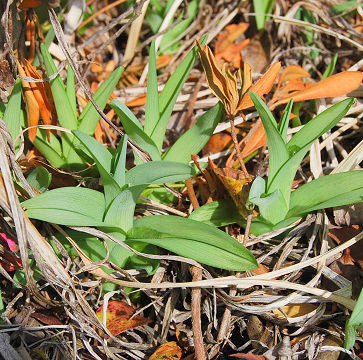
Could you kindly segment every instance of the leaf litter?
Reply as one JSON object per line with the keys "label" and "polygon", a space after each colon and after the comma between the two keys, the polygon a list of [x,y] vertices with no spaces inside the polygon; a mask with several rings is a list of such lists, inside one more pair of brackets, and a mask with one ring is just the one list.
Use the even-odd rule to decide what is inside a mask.
{"label": "leaf litter", "polygon": [[[362,226],[356,205],[310,215],[296,225],[258,236],[244,234],[242,226],[234,221],[224,226],[225,231],[239,241],[245,241],[260,264],[260,270],[242,273],[204,267],[193,280],[186,265],[176,256],[157,255],[162,259],[160,267],[151,277],[142,269],[121,269],[110,261],[109,242],[103,241],[106,257],[95,263],[67,233],[69,229],[30,221],[21,209],[18,196],[26,199],[35,195],[14,157],[14,145],[3,122],[0,134],[1,155],[0,159],[1,177],[0,196],[2,208],[0,258],[2,280],[1,297],[3,303],[1,332],[20,336],[12,336],[9,346],[29,358],[44,359],[62,357],[72,359],[169,359],[216,358],[273,359],[338,358],[339,354],[356,360],[362,352],[362,334],[358,328],[357,341],[351,350],[343,350],[344,324],[347,319],[346,308],[352,312],[362,284],[358,274],[363,264],[359,253]],[[217,102],[212,93],[226,103],[226,109],[235,120],[238,145],[249,174],[264,176],[267,170],[266,140],[261,122],[253,111],[251,98],[243,91],[248,89],[264,95],[268,105],[279,118],[282,112],[280,104],[286,104],[292,97],[303,104],[295,104],[294,115],[301,120],[336,103],[349,92],[356,90],[357,104],[352,109],[361,109],[348,115],[315,148],[299,171],[296,182],[304,183],[313,175],[307,164],[320,158],[322,172],[357,167],[362,160],[359,151],[362,99],[361,86],[362,76],[357,49],[362,50],[361,7],[336,12],[320,0],[318,5],[295,2],[274,4],[273,14],[265,24],[272,59],[278,57],[283,69],[273,61],[262,72],[246,67],[241,50],[260,37],[255,28],[253,2],[214,1],[201,4],[194,25],[178,35],[182,46],[173,54],[159,54],[157,61],[159,91],[188,49],[207,32],[209,47],[208,64],[216,60],[215,73],[207,72],[206,81],[194,95],[194,88],[203,71],[203,62],[194,68],[177,100],[169,125],[167,143],[172,144],[186,127],[181,120],[193,95],[193,116],[205,111]],[[84,101],[94,90],[85,83],[99,85],[116,66],[120,65],[132,24],[144,14],[143,5],[155,14],[161,14],[156,2],[139,1],[133,17],[121,16],[131,9],[119,4],[107,7],[100,1],[88,1],[86,10],[90,18],[85,34],[74,30],[68,45],[77,55],[72,65],[82,78],[77,96]],[[246,179],[226,175],[241,171],[232,168],[238,166],[231,138],[216,145],[210,142],[204,155],[213,157],[213,163],[190,183],[198,205],[224,199],[228,191],[239,206],[247,201],[240,193]],[[138,83],[147,63],[145,50],[140,47],[133,50],[133,57],[114,93],[116,98],[129,104],[142,119],[147,86]],[[22,79],[25,115],[29,127],[29,140],[34,140],[40,119],[46,126],[52,124],[52,101],[47,95],[48,82],[34,82]],[[180,213],[187,215],[193,209],[191,192],[181,187],[176,202],[160,203],[154,198],[137,207],[137,215]],[[41,1],[22,1],[19,10],[14,2],[5,9],[1,29],[15,34],[22,26],[22,22],[10,21],[10,13],[39,6]],[[108,123],[100,120],[95,137],[109,148],[117,141],[117,131]],[[18,75],[42,80],[41,65],[34,66],[25,58],[18,65]],[[17,72],[15,54],[8,38],[0,34],[6,45],[1,51],[12,72]],[[177,25],[187,17],[186,2],[182,2],[168,14]],[[144,19],[137,39],[143,44],[151,37],[150,24]],[[335,53],[339,55],[334,74],[322,80],[321,76]],[[78,183],[92,182],[81,172],[59,170]],[[248,83],[245,90],[234,72],[242,68]],[[106,108],[108,120],[115,126],[121,126],[110,108]],[[202,288],[194,294],[201,304],[198,310],[191,300],[192,288]],[[37,159],[29,167],[48,162],[37,152]],[[63,232],[70,243],[58,241],[56,232]],[[87,46],[101,39],[97,53]],[[29,28],[29,46],[33,46],[34,31]],[[298,129],[298,124],[287,129],[288,137]],[[313,34],[314,43],[307,45],[307,34]],[[104,303],[108,303],[105,322],[102,315]],[[224,131],[231,126],[227,122],[218,126]],[[51,186],[64,186],[58,178]],[[27,152],[38,150],[26,143]],[[56,36],[61,40],[63,36],[55,26]],[[0,84],[8,90],[11,80]],[[171,30],[165,22],[163,34]],[[245,122],[240,117],[240,110],[244,110]],[[233,152],[227,159],[224,149]],[[58,4],[43,1],[53,8]],[[76,253],[69,253],[69,243]],[[28,60],[34,58],[30,48]],[[225,87],[223,77],[232,90]]]}

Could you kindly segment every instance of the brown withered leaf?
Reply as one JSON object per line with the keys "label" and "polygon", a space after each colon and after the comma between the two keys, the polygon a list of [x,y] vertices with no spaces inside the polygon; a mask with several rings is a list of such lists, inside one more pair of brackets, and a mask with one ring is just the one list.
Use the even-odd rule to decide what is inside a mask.
{"label": "brown withered leaf", "polygon": [[[248,212],[245,206],[246,204],[249,192],[249,184],[252,180],[245,177],[244,173],[240,170],[235,169],[231,168],[215,168],[214,172],[222,183],[230,195],[234,202],[237,208],[239,213],[242,217],[246,219],[248,215]],[[257,213],[253,214],[257,216]]]}
{"label": "brown withered leaf", "polygon": [[[223,104],[227,113],[231,117],[236,116],[239,112],[239,105],[245,93],[250,87],[252,83],[252,72],[250,66],[244,62],[243,73],[240,69],[233,74],[228,70],[226,64],[225,64],[221,70],[217,65],[216,60],[211,50],[207,45],[203,46],[197,41],[197,43],[199,50],[200,59],[206,75],[206,79],[209,87],[212,91],[219,99]],[[238,78],[240,81],[242,86],[238,90],[237,83]]]}

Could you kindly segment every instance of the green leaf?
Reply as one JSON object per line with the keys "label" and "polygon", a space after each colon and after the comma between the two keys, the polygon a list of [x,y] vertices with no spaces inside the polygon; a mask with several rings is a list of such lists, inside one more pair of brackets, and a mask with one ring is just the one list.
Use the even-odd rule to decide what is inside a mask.
{"label": "green leaf", "polygon": [[257,28],[260,31],[264,29],[265,23],[268,17],[264,15],[267,14],[271,13],[274,0],[253,0],[254,12],[255,10],[256,16],[255,16]]}
{"label": "green leaf", "polygon": [[112,171],[114,180],[117,182],[121,189],[125,184],[125,180],[126,162],[127,140],[127,135],[124,135],[120,140],[117,148],[116,153],[112,160]]}
{"label": "green leaf", "polygon": [[132,227],[134,214],[136,203],[141,193],[147,186],[143,184],[130,187],[123,190],[113,201],[109,207],[105,216],[104,221],[110,224],[113,226],[121,228],[122,230],[126,232]]}
{"label": "green leaf", "polygon": [[276,122],[272,114],[260,97],[256,94],[252,92],[248,92],[261,118],[266,134],[268,146],[269,154],[270,154],[269,161],[268,186],[273,179],[280,168],[289,158],[288,152],[286,148],[285,142],[278,131]]}
{"label": "green leaf", "polygon": [[257,205],[259,208],[260,216],[264,219],[271,224],[276,224],[284,219],[288,211],[288,206],[279,188],[273,192],[266,195],[265,191],[266,187],[265,180],[258,176],[253,182],[249,193],[248,202]]}
{"label": "green leaf", "polygon": [[72,68],[69,64],[68,66],[67,73],[67,82],[66,91],[68,99],[74,113],[74,116],[77,117],[77,106],[76,95],[75,76]]}
{"label": "green leaf", "polygon": [[[63,127],[72,130],[77,128],[77,119],[72,107],[69,101],[67,93],[63,82],[59,74],[51,81],[50,80],[50,84],[55,105],[59,123]],[[49,77],[57,72],[57,69],[52,58],[44,44],[41,44],[41,50],[44,63],[47,73],[48,77]],[[74,137],[62,131],[62,140],[63,154],[68,160],[72,146],[73,138]],[[76,158],[76,154],[72,150],[71,159]]]}
{"label": "green leaf", "polygon": [[164,35],[160,44],[160,52],[165,53],[172,54],[176,52],[180,45],[179,41],[177,41],[180,36],[186,31],[198,12],[199,6],[199,0],[193,0],[188,3],[187,11],[188,15],[183,21],[182,19],[184,14],[180,14],[177,20],[182,20],[182,21],[174,26]]}
{"label": "green leaf", "polygon": [[347,349],[351,349],[354,345],[356,338],[357,334],[356,329],[358,326],[362,328],[363,326],[363,290],[361,290],[359,297],[351,315],[345,326],[345,336],[344,347]]}
{"label": "green leaf", "polygon": [[294,154],[299,150],[307,145],[312,143],[316,139],[336,125],[346,114],[352,105],[355,99],[346,99],[336,104],[335,104],[324,111],[308,122],[302,129],[297,132],[287,144],[287,148],[290,154]]}
{"label": "green leaf", "polygon": [[120,187],[111,174],[112,155],[102,144],[92,137],[77,130],[72,131],[76,137],[85,147],[90,155],[96,163],[99,172],[103,182],[105,195],[106,209],[121,191]]}
{"label": "green leaf", "polygon": [[270,194],[279,189],[281,192],[287,204],[289,203],[290,199],[291,189],[293,181],[295,177],[296,172],[300,164],[310,147],[310,143],[301,149],[283,164],[278,170],[275,176],[268,184],[266,193]]}
{"label": "green leaf", "polygon": [[14,86],[4,113],[4,117],[3,119],[9,130],[12,139],[14,142],[20,131],[20,118],[22,93],[21,88],[21,80],[17,79]]}
{"label": "green leaf", "polygon": [[49,162],[53,167],[57,168],[61,168],[66,166],[66,162],[64,158],[63,159],[62,149],[61,145],[57,137],[50,131],[50,139],[48,142],[46,131],[42,130],[43,129],[38,129],[36,137],[34,141],[34,145],[43,155]]}
{"label": "green leaf", "polygon": [[128,107],[118,100],[113,100],[110,104],[117,114],[121,121],[128,136],[143,149],[148,152],[153,160],[159,160],[161,159],[159,150],[157,148],[153,140],[144,132],[140,123],[135,116],[129,109]]}
{"label": "green leaf", "polygon": [[149,67],[147,85],[147,94],[145,115],[144,132],[149,136],[150,136],[159,118],[159,104],[158,87],[157,76],[156,61],[155,40],[153,40],[151,44],[150,52],[149,57]]}
{"label": "green leaf", "polygon": [[126,174],[126,183],[131,185],[150,184],[156,184],[171,183],[185,180],[191,177],[195,174],[192,168],[188,165],[180,163],[175,162],[163,161],[151,161],[153,162],[144,163],[136,166],[130,170]]}
{"label": "green leaf", "polygon": [[27,177],[27,181],[28,181],[30,185],[36,188],[41,192],[44,192],[49,186],[52,180],[52,175],[47,170],[47,169],[42,166],[38,166],[30,172],[30,173]]}
{"label": "green leaf", "polygon": [[224,226],[235,223],[241,223],[245,222],[239,213],[232,199],[228,197],[228,199],[219,200],[208,203],[195,210],[190,214],[189,219],[201,222],[218,227]]}
{"label": "green leaf", "polygon": [[134,226],[128,233],[128,239],[150,243],[205,264],[223,269],[240,271],[253,269],[257,267],[257,262],[251,253],[242,245],[237,241],[225,233],[213,227],[193,220],[172,216],[149,216],[138,219],[134,222]]}
{"label": "green leaf", "polygon": [[[174,105],[181,90],[190,72],[193,67],[198,55],[198,49],[196,45],[182,61],[178,66],[167,82],[159,97],[159,110],[160,112],[159,119],[150,136],[155,143],[160,152],[161,152],[163,141],[167,127]],[[204,44],[207,38],[203,36],[200,43]]]}
{"label": "green leaf", "polygon": [[346,205],[356,203],[363,200],[363,170],[355,170],[357,171],[352,171],[334,174],[321,177],[301,186],[293,192],[292,192],[290,200],[290,209],[287,216],[291,217],[305,214],[315,210],[326,208]]}
{"label": "green leaf", "polygon": [[333,57],[331,61],[325,70],[321,78],[321,80],[322,80],[332,75],[334,71],[338,57],[338,56],[337,52]]}
{"label": "green leaf", "polygon": [[166,153],[163,157],[163,160],[187,163],[190,161],[192,154],[198,154],[208,141],[213,134],[214,131],[219,122],[221,122],[225,114],[223,105],[219,102],[197,119],[196,124],[182,135]]}
{"label": "green leaf", "polygon": [[291,99],[287,105],[285,109],[279,125],[278,128],[279,134],[280,132],[281,137],[284,141],[286,144],[287,131],[289,123],[291,113],[293,105],[293,99]]}
{"label": "green leaf", "polygon": [[[124,69],[123,67],[119,67],[112,72],[112,73],[102,84],[96,92],[93,97],[95,101],[102,111],[104,109],[110,97],[116,86],[119,81]],[[100,118],[99,114],[91,102],[89,101],[79,117],[79,124],[78,129],[84,133],[89,135],[93,135],[98,122]]]}
{"label": "green leaf", "polygon": [[31,218],[63,225],[76,226],[103,226],[107,225],[102,221],[105,210],[105,204],[104,195],[97,191],[86,188],[74,187],[65,187],[47,191],[42,194],[22,202],[22,206],[27,208],[26,214]]}

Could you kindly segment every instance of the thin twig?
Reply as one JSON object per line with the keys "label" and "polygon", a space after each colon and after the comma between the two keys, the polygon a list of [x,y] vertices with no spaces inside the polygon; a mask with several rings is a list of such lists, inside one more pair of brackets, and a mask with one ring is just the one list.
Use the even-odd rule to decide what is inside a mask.
{"label": "thin twig", "polygon": [[237,155],[238,160],[240,164],[242,170],[246,179],[251,179],[251,178],[246,168],[241,154],[235,128],[234,121],[233,117],[229,117],[229,121],[231,126],[231,131],[232,139],[234,143]]}
{"label": "thin twig", "polygon": [[[205,348],[203,342],[203,338],[201,326],[201,288],[193,288],[191,294],[191,300],[192,322],[192,327],[194,343],[195,351],[195,356],[197,360],[207,360]],[[186,184],[189,197],[194,209],[196,209],[200,207],[194,191],[191,179],[187,179]],[[198,281],[202,280],[203,270],[197,267],[191,266],[191,272],[193,277],[193,281]]]}

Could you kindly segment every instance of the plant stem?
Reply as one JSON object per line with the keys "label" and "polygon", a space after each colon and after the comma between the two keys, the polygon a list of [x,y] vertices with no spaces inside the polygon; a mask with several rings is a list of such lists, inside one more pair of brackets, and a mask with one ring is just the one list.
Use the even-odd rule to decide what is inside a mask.
{"label": "plant stem", "polygon": [[229,120],[231,127],[231,131],[232,139],[234,143],[237,155],[238,160],[240,164],[242,170],[246,179],[250,180],[251,178],[245,166],[241,153],[236,133],[235,125],[234,124],[234,120],[232,116],[229,116]]}

